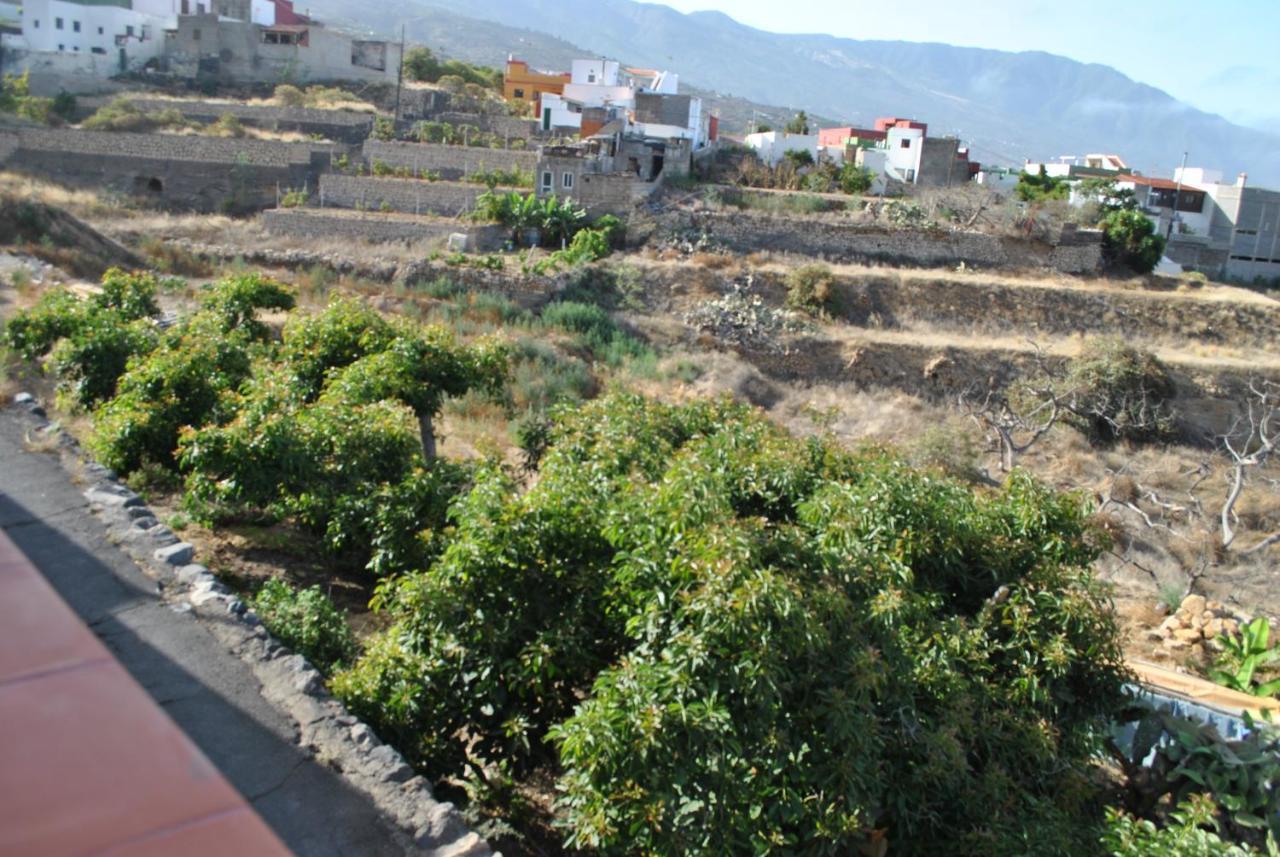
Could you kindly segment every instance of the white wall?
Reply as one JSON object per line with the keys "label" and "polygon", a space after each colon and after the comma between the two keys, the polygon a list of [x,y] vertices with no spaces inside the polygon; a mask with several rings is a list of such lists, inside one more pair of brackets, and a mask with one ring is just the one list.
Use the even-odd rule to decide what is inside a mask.
{"label": "white wall", "polygon": [[565,99],[578,102],[585,107],[617,106],[633,110],[635,101],[635,93],[630,87],[613,85],[597,85],[572,83],[565,86],[563,94]]}
{"label": "white wall", "polygon": [[807,151],[816,161],[821,153],[818,135],[802,135],[771,131],[746,135],[745,144],[753,149],[762,160],[771,166],[775,166],[784,158],[787,151]]}
{"label": "white wall", "polygon": [[571,71],[571,79],[573,84],[604,86],[617,86],[619,82],[619,74],[620,66],[618,62],[601,60],[573,60]]}
{"label": "white wall", "polygon": [[[581,129],[582,116],[579,111],[572,109],[571,105],[562,97],[553,93],[542,93],[540,100],[542,113],[539,117],[540,126],[545,130],[558,127],[575,128]],[[548,120],[547,116],[548,110],[551,114]]]}
{"label": "white wall", "polygon": [[891,178],[908,183],[914,183],[918,180],[923,151],[924,131],[913,128],[891,128],[888,133],[886,152],[887,156],[886,172]]}
{"label": "white wall", "polygon": [[274,26],[276,22],[276,7],[274,3],[269,0],[251,0],[251,19],[252,23],[264,26]]}
{"label": "white wall", "polygon": [[984,170],[979,172],[975,180],[977,184],[997,192],[1009,192],[1019,183],[1020,173],[1009,171],[988,171]]}
{"label": "white wall", "polygon": [[[55,0],[31,0],[24,6],[23,33],[30,50],[42,52],[59,52],[109,58],[112,63],[118,63],[119,49],[124,48],[131,66],[159,55],[163,49],[165,18],[132,10],[108,6],[87,6]],[[171,0],[164,0],[158,5],[152,0],[150,7],[161,11],[171,5]],[[126,38],[124,45],[117,45],[117,36]]]}

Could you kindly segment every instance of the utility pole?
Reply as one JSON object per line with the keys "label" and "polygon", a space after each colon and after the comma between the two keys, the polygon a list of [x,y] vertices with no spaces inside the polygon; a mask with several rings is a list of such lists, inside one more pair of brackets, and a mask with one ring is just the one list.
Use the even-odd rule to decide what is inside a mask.
{"label": "utility pole", "polygon": [[400,46],[400,54],[397,80],[394,121],[399,123],[401,115],[401,94],[403,78],[403,73],[405,57],[405,31],[406,25],[402,22],[402,36]]}
{"label": "utility pole", "polygon": [[1166,236],[1166,243],[1171,239],[1175,224],[1178,218],[1178,206],[1180,199],[1183,178],[1188,158],[1188,153],[1184,151],[1181,167],[1178,172],[1173,209],[1170,222]]}

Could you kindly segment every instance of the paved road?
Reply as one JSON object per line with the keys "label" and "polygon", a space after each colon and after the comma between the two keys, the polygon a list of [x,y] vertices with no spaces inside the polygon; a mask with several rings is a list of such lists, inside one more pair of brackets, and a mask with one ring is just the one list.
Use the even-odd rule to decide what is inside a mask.
{"label": "paved road", "polygon": [[22,440],[27,423],[13,410],[0,410],[0,525],[84,621],[295,853],[303,857],[403,855],[397,836],[364,795],[350,788],[340,776],[307,756],[295,745],[295,724],[263,699],[249,667],[223,648],[196,619],[173,611],[157,594],[156,584],[110,541],[76,486],[53,455],[27,451]]}

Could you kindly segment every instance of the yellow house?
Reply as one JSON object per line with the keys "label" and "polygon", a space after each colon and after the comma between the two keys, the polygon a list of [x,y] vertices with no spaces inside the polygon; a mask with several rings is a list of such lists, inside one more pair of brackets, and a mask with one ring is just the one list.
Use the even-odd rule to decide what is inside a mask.
{"label": "yellow house", "polygon": [[509,102],[533,105],[536,112],[542,93],[563,94],[565,85],[571,82],[571,75],[567,73],[553,73],[537,71],[530,68],[527,62],[509,57],[504,74],[504,97]]}

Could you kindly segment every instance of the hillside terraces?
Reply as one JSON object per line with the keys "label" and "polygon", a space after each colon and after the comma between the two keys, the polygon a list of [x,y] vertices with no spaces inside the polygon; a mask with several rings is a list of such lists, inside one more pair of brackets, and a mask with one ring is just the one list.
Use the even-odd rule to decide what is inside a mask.
{"label": "hillside terraces", "polygon": [[[249,127],[278,132],[293,132],[305,135],[318,135],[335,142],[358,145],[367,138],[374,124],[374,114],[364,112],[228,102],[131,96],[127,99],[146,113],[175,110],[188,120],[204,124],[215,122],[228,114]],[[77,118],[82,120],[112,102],[112,98],[80,98],[77,104]]]}
{"label": "hillside terraces", "polygon": [[412,170],[415,175],[428,171],[436,174],[442,179],[451,181],[498,170],[523,172],[531,175],[538,163],[538,153],[533,150],[503,150],[454,145],[381,141],[370,139],[364,142],[362,149],[366,165],[371,166],[378,162],[390,167]]}

